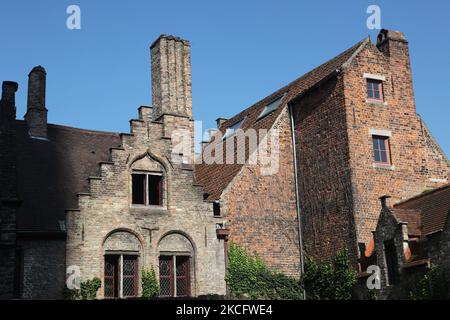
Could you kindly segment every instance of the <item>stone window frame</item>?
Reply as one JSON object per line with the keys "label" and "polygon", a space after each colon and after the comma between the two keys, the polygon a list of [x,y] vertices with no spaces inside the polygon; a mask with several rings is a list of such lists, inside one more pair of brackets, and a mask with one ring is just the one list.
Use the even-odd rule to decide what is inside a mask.
{"label": "stone window frame", "polygon": [[[395,166],[393,165],[392,156],[392,151],[391,142],[392,132],[388,130],[378,129],[369,129],[369,133],[372,149],[371,158],[372,156],[372,167],[375,168],[387,169],[391,170],[395,170]],[[374,137],[382,137],[386,138],[386,140],[387,162],[381,162],[375,161],[374,157],[373,142]]]}
{"label": "stone window frame", "polygon": [[[165,172],[161,171],[148,171],[140,169],[131,169],[130,176],[130,206],[133,208],[150,208],[161,209],[166,208],[167,204],[167,181]],[[141,174],[146,175],[146,179],[145,186],[146,184],[146,189],[144,193],[145,199],[145,204],[137,204],[133,203],[133,194],[132,175],[134,174]],[[161,176],[162,179],[161,184],[160,196],[162,201],[161,205],[154,205],[148,203],[148,190],[147,192],[148,184],[148,176]]]}
{"label": "stone window frame", "polygon": [[[386,76],[382,75],[367,73],[363,73],[363,77],[366,81],[366,101],[367,103],[378,104],[387,105],[387,103],[385,100],[386,97],[385,92],[385,86]],[[373,98],[369,98],[367,88],[367,82],[371,80],[374,80],[380,82],[380,97],[379,99]]]}

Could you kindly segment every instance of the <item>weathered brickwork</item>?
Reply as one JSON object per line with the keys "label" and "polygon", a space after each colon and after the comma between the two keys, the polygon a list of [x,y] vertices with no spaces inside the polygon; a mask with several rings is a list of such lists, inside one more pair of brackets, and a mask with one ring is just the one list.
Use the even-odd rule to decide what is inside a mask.
{"label": "weathered brickwork", "polygon": [[15,164],[16,158],[15,137],[13,124],[16,116],[15,93],[18,88],[18,84],[14,82],[6,81],[2,83],[2,96],[0,102],[0,150],[4,150],[0,154],[0,273],[1,277],[0,286],[0,299],[16,297],[15,282],[16,256],[16,220],[17,208],[20,204],[17,188],[17,174]]}
{"label": "weathered brickwork", "polygon": [[227,226],[230,230],[230,240],[244,248],[249,252],[256,252],[273,270],[281,271],[294,276],[299,276],[300,268],[300,254],[298,238],[298,223],[297,218],[294,174],[293,165],[292,142],[289,113],[286,107],[278,118],[271,130],[278,130],[279,134],[278,153],[274,154],[274,159],[279,160],[277,173],[264,176],[261,172],[261,164],[255,165],[247,163],[227,188],[222,196],[222,212],[227,221]]}
{"label": "weathered brickwork", "polygon": [[61,299],[63,295],[64,286],[66,275],[65,253],[66,247],[65,241],[57,240],[37,239],[23,240],[19,240],[19,247],[22,253],[23,265],[22,276],[23,276],[21,292],[22,290],[21,298],[28,299]]}
{"label": "weathered brickwork", "polygon": [[[347,132],[349,144],[349,158],[357,235],[358,242],[368,244],[372,237],[371,231],[375,230],[380,209],[379,197],[386,194],[392,196],[394,202],[410,197],[427,189],[435,187],[448,179],[450,168],[445,156],[433,141],[420,118],[416,114],[408,46],[402,35],[389,33],[389,38],[380,43],[378,47],[369,43],[353,60],[350,67],[344,72],[344,85]],[[371,130],[381,130],[389,132],[391,166],[374,166],[372,138]],[[382,85],[384,102],[368,102],[365,73],[385,77]]]}
{"label": "weathered brickwork", "polygon": [[298,180],[300,193],[303,239],[305,254],[316,259],[330,259],[338,250],[346,248],[353,260],[356,256],[356,239],[352,206],[352,187],[350,177],[348,141],[346,116],[344,107],[343,80],[341,76],[331,79],[317,88],[309,92],[298,101],[293,104],[295,115],[295,131],[298,168]]}
{"label": "weathered brickwork", "polygon": [[[139,255],[139,268],[149,269],[153,266],[158,273],[160,255],[169,253],[174,255],[189,252],[191,267],[191,286],[190,291],[192,295],[225,294],[225,273],[224,240],[218,239],[216,233],[216,224],[222,221],[213,217],[212,203],[204,202],[202,187],[193,185],[193,168],[180,161],[191,155],[172,153],[177,142],[173,140],[174,130],[183,130],[193,137],[193,120],[184,115],[178,116],[178,105],[157,105],[156,109],[141,106],[139,119],[130,120],[131,134],[122,135],[122,148],[112,149],[110,162],[100,164],[100,177],[90,177],[90,193],[79,195],[79,210],[69,211],[67,217],[68,236],[67,243],[67,265],[80,265],[83,280],[95,277],[104,278],[104,254],[112,250],[116,251],[133,250]],[[140,206],[131,204],[131,174],[133,170],[155,172],[163,176],[163,206]],[[177,46],[182,40],[162,37],[164,43]],[[160,93],[162,103],[172,97],[169,91]],[[173,54],[166,57],[168,65],[174,64],[176,56]],[[104,290],[103,286],[97,295],[103,298]],[[158,72],[153,64],[152,72]],[[191,105],[183,101],[183,106]],[[191,144],[188,152],[194,149]],[[189,50],[185,45],[184,50]]]}

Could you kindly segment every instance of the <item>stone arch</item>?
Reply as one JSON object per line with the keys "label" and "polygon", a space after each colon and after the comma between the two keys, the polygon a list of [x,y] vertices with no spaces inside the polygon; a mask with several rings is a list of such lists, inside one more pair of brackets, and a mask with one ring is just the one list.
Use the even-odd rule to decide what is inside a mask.
{"label": "stone arch", "polygon": [[141,279],[141,275],[140,271],[144,263],[144,259],[145,255],[144,250],[145,247],[143,237],[139,234],[130,229],[124,228],[120,228],[111,231],[104,237],[102,245],[101,274],[103,296],[112,298],[133,297],[139,296],[141,291],[140,283]]}
{"label": "stone arch", "polygon": [[146,152],[135,157],[132,160],[129,164],[129,173],[130,179],[129,183],[130,201],[130,205],[133,206],[132,197],[133,192],[132,181],[132,174],[138,174],[145,175],[145,188],[149,187],[147,181],[151,178],[160,180],[153,184],[154,191],[152,192],[153,196],[159,198],[158,204],[148,202],[148,193],[147,189],[140,191],[141,198],[137,205],[155,206],[167,208],[169,199],[169,182],[168,165],[165,160],[150,153],[150,151],[146,151]]}
{"label": "stone arch", "polygon": [[[184,232],[176,230],[164,233],[159,240],[157,246],[158,271],[160,276],[160,281],[161,293],[165,295],[165,280],[167,283],[167,273],[165,279],[162,278],[163,272],[161,267],[164,267],[167,271],[167,264],[171,262],[172,266],[171,269],[173,273],[171,276],[172,279],[176,278],[177,280],[172,292],[173,296],[183,296],[196,295],[196,248],[195,244],[190,236]],[[178,282],[186,284],[180,289]],[[180,275],[185,280],[180,280]],[[188,288],[186,293],[183,288]]]}
{"label": "stone arch", "polygon": [[148,158],[152,161],[153,161],[160,164],[165,172],[167,173],[172,167],[171,163],[162,157],[160,157],[156,155],[149,150],[148,150],[142,154],[133,157],[129,163],[129,168],[132,169],[136,162],[143,159]]}
{"label": "stone arch", "polygon": [[143,238],[138,234],[130,229],[124,228],[120,228],[109,232],[104,238],[102,246],[104,251],[136,251],[142,253],[144,247],[143,242]]}

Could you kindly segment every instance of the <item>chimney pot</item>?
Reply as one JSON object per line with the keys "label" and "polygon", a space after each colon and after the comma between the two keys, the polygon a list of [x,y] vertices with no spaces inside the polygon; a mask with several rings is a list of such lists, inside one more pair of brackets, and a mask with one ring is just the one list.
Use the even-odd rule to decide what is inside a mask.
{"label": "chimney pot", "polygon": [[381,202],[382,207],[385,208],[387,207],[387,199],[391,198],[392,197],[388,195],[384,195],[380,197],[379,198]]}

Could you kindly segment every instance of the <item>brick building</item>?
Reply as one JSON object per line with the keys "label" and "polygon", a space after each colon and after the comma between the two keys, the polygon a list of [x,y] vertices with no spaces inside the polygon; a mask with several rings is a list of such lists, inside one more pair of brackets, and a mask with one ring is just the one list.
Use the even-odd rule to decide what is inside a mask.
{"label": "brick building", "polygon": [[[448,182],[450,168],[448,160],[415,110],[408,44],[401,32],[382,30],[375,44],[366,39],[229,119],[218,118],[218,131],[203,143],[201,161],[194,161],[193,130],[189,46],[187,41],[170,36],[161,36],[151,47],[153,107],[139,107],[139,118],[130,120],[130,133],[124,134],[77,129],[47,124],[45,102],[45,70],[41,67],[34,68],[29,76],[27,113],[24,121],[15,119],[14,93],[17,89],[17,83],[4,82],[1,104],[1,150],[12,150],[1,157],[1,274],[5,274],[0,290],[1,297],[19,296],[24,298],[61,297],[67,266],[79,266],[83,280],[98,277],[103,281],[98,297],[126,297],[140,294],[140,269],[154,267],[158,270],[162,296],[224,294],[227,242],[232,241],[257,254],[273,269],[299,277],[305,255],[328,260],[340,249],[347,248],[355,267],[372,238],[380,213],[379,197],[387,193],[399,201]],[[218,159],[219,155],[231,162],[209,161],[208,156]]]}
{"label": "brick building", "polygon": [[380,277],[381,291],[380,297],[389,299],[398,298],[405,298],[414,287],[418,278],[422,276],[430,267],[439,267],[449,272],[450,268],[450,183],[438,188],[426,191],[409,199],[393,205],[388,203],[390,196],[381,197],[382,207],[377,226],[374,232],[374,243],[366,254],[368,258],[373,257],[381,271]]}

